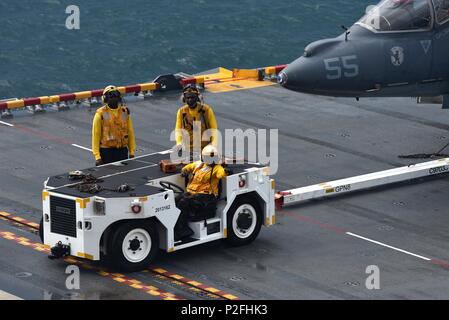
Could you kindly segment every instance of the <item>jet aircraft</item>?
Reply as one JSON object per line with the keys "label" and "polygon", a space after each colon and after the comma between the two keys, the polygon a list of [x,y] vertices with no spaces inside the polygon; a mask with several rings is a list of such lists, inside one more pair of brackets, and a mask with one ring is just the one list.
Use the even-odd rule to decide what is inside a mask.
{"label": "jet aircraft", "polygon": [[442,103],[443,108],[449,108],[449,0],[383,0],[377,6],[372,6],[362,18],[338,37],[316,41],[310,44],[305,48],[303,56],[288,65],[278,76],[278,82],[287,89],[312,94],[341,97],[412,97],[417,97],[423,101]]}

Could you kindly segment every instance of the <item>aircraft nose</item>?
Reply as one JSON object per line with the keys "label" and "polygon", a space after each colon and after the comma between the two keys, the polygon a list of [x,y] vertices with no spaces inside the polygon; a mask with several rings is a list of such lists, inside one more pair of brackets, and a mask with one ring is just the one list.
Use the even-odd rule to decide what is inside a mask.
{"label": "aircraft nose", "polygon": [[303,58],[300,58],[287,66],[283,71],[279,73],[278,78],[278,83],[285,88],[293,90],[304,89],[310,85],[310,80],[314,79],[314,74],[310,67],[305,62]]}
{"label": "aircraft nose", "polygon": [[277,81],[281,86],[286,86],[288,81],[288,77],[286,73],[283,71],[282,71],[278,74]]}

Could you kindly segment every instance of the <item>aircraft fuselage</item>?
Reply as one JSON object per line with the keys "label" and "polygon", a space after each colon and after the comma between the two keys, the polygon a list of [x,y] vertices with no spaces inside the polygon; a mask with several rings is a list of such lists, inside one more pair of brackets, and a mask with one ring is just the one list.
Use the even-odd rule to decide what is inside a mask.
{"label": "aircraft fuselage", "polygon": [[435,22],[430,30],[395,32],[375,32],[358,23],[352,26],[347,37],[345,33],[336,38],[317,41],[308,45],[305,49],[304,55],[288,65],[279,76],[279,81],[285,88],[296,91],[320,95],[350,97],[387,97],[432,96],[449,94],[449,22],[441,25]]}

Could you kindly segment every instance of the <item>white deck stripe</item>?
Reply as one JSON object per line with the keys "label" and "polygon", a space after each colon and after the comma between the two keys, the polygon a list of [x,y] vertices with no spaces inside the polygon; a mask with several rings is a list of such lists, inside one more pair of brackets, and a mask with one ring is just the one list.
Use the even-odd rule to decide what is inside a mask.
{"label": "white deck stripe", "polygon": [[0,300],[24,300],[21,298],[4,291],[0,290]]}
{"label": "white deck stripe", "polygon": [[88,151],[92,152],[92,150],[88,148],[75,144],[72,144],[72,146],[82,149]]}
{"label": "white deck stripe", "polygon": [[383,246],[409,255],[428,261],[432,260],[431,259],[403,250],[374,240],[364,237],[361,236],[350,232],[346,232],[347,235],[351,236],[364,240]]}
{"label": "white deck stripe", "polygon": [[0,123],[11,127],[14,127],[14,125],[3,121],[0,121]]}
{"label": "white deck stripe", "polygon": [[[171,149],[163,151],[160,152],[157,152],[149,154],[136,157],[135,158],[135,159],[148,156],[148,155],[161,154],[166,154],[171,153]],[[72,146],[82,149],[87,151],[92,152],[92,149],[75,144],[72,144]],[[13,126],[12,124],[4,123],[6,125]],[[0,123],[3,123],[1,120]]]}
{"label": "white deck stripe", "polygon": [[97,179],[101,179],[108,178],[114,176],[121,175],[127,173],[132,172],[149,168],[157,166],[159,166],[159,164],[154,164],[146,166],[139,168],[133,169],[126,171],[112,174],[100,177]]}

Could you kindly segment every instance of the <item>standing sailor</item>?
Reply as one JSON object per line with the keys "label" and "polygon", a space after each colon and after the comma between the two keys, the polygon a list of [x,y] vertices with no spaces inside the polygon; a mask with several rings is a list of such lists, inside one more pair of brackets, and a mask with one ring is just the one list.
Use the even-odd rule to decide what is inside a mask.
{"label": "standing sailor", "polygon": [[[177,111],[176,128],[176,148],[178,151],[182,149],[184,150],[188,149],[190,153],[191,160],[195,154],[199,156],[201,152],[201,150],[209,144],[218,145],[218,141],[217,122],[212,107],[206,104],[202,101],[200,92],[196,85],[189,84],[184,87],[183,92],[182,100],[185,104]],[[210,137],[203,137],[204,132],[210,130]],[[206,138],[204,141],[201,139]]]}
{"label": "standing sailor", "polygon": [[123,105],[121,92],[114,86],[107,86],[103,92],[102,98],[105,105],[98,109],[94,117],[92,131],[92,151],[94,155],[97,166],[130,158],[134,158],[136,146],[133,124],[130,115],[129,109]]}

